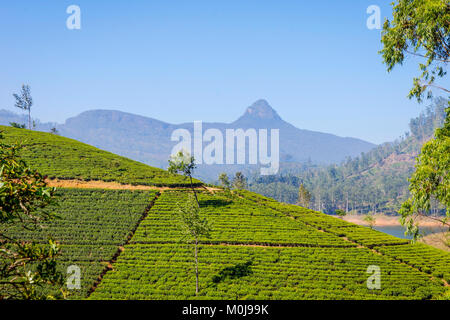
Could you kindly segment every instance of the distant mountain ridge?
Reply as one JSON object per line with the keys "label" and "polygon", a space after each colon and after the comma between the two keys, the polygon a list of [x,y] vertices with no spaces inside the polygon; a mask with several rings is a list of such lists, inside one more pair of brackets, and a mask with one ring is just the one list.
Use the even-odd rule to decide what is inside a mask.
{"label": "distant mountain ridge", "polygon": [[[174,130],[182,128],[189,130],[193,135],[193,123],[171,124],[156,119],[113,110],[92,110],[81,113],[77,116],[67,119],[66,123],[56,126],[61,135],[77,140],[114,153],[158,167],[165,168],[172,149],[177,142],[171,141],[171,135]],[[282,119],[266,100],[260,99],[247,108],[244,114],[233,123],[215,123],[203,122],[203,132],[211,127],[223,132],[227,129],[280,129],[280,160],[290,162],[304,162],[309,161],[322,164],[338,163],[349,157],[354,157],[375,147],[372,143],[354,138],[344,138],[331,134],[299,129],[290,124]],[[223,170],[222,166],[209,166],[209,168],[200,167],[198,171],[200,178],[211,181],[217,177],[217,173]]]}
{"label": "distant mountain ridge", "polygon": [[[414,171],[416,159],[424,143],[434,137],[435,129],[443,126],[446,116],[445,110],[448,105],[448,99],[438,98],[417,117],[410,120],[410,132],[400,139],[392,142],[387,142],[378,146],[356,158],[350,159],[338,165],[333,165],[305,170],[301,167],[281,170],[279,176],[262,177],[257,174],[250,175],[249,190],[256,192],[283,202],[296,203],[300,184],[304,185],[312,194],[310,208],[328,213],[334,213],[336,209],[351,211],[355,213],[382,212],[388,214],[395,214],[409,195],[409,179]],[[435,201],[432,208],[434,212],[445,211],[443,207],[439,207]]]}

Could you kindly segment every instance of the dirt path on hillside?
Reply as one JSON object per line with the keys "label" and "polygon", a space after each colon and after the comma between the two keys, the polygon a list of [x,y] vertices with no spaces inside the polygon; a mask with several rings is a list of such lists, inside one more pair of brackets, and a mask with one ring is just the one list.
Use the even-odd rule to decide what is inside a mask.
{"label": "dirt path on hillside", "polygon": [[[93,180],[89,181],[77,180],[73,180],[47,179],[46,182],[50,187],[65,188],[97,189],[127,190],[155,190],[162,191],[166,190],[187,189],[191,189],[188,187],[161,187],[141,185],[137,185],[123,184],[116,182],[109,182]],[[213,193],[222,189],[203,186],[201,187],[196,187],[195,190],[206,190]]]}

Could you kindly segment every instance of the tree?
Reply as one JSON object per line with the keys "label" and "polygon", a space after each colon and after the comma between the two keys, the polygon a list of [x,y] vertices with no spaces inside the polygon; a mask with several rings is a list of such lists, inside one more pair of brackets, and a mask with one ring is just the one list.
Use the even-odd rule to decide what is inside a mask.
{"label": "tree", "polygon": [[347,213],[347,212],[343,210],[339,209],[335,210],[336,215],[338,215],[341,219],[348,214]]}
{"label": "tree", "polygon": [[[401,65],[407,56],[415,56],[426,60],[418,64],[422,75],[413,79],[414,85],[409,94],[409,98],[415,97],[420,103],[426,91],[428,99],[432,97],[431,88],[437,88],[450,94],[450,89],[435,84],[436,78],[445,78],[447,65],[450,61],[450,3],[446,0],[397,0],[393,8],[393,21],[385,20],[382,37],[383,48],[380,52],[389,72],[398,64]],[[450,108],[446,108],[447,115],[443,129],[436,129],[435,138],[424,145],[417,160],[415,172],[411,178],[409,187],[411,196],[402,206],[400,211],[402,224],[407,227],[407,233],[412,235],[415,241],[419,235],[419,230],[416,217],[421,216],[430,216],[431,199],[435,198],[447,207],[446,218],[433,218],[448,226],[450,198],[450,183],[448,175],[450,163],[449,155],[450,145],[449,140]]]}
{"label": "tree", "polygon": [[16,101],[15,103],[15,107],[17,107],[23,110],[28,111],[28,126],[30,130],[32,129],[31,114],[31,108],[33,104],[33,100],[31,96],[30,89],[31,88],[27,85],[23,84],[21,90],[20,94],[13,94],[14,97]]}
{"label": "tree", "polygon": [[168,172],[175,174],[181,173],[182,174],[190,179],[190,183],[191,189],[193,193],[198,206],[200,206],[195,189],[193,185],[193,177],[192,179],[193,172],[196,167],[195,160],[188,152],[180,151],[176,155],[172,155],[169,160]]}
{"label": "tree", "polygon": [[[421,153],[417,159],[416,169],[410,180],[410,198],[404,202],[400,211],[402,224],[407,227],[407,233],[412,234],[415,241],[419,236],[419,229],[416,221],[418,216],[426,216],[432,219],[439,221],[450,228],[450,129],[450,107],[446,109],[447,115],[446,121],[444,127],[436,130],[435,139],[433,139],[423,145]],[[437,200],[446,207],[446,216],[442,217],[432,216],[431,206],[433,200]]]}
{"label": "tree", "polygon": [[308,208],[310,203],[311,198],[311,194],[302,183],[299,188],[298,195],[298,199],[297,203],[298,205],[303,207]]}
{"label": "tree", "polygon": [[392,21],[386,20],[383,27],[382,36],[383,49],[379,52],[382,54],[384,62],[387,66],[387,70],[390,71],[398,64],[402,65],[407,55],[417,56],[424,61],[418,64],[421,72],[420,77],[415,77],[413,81],[413,87],[409,94],[409,98],[416,97],[420,102],[424,94],[428,89],[428,97],[431,97],[431,93],[430,88],[437,88],[449,93],[449,89],[435,84],[435,79],[444,77],[446,73],[445,67],[449,61],[450,49],[450,5],[448,0],[397,0],[393,8],[393,17]]}
{"label": "tree", "polygon": [[376,219],[372,213],[367,213],[369,214],[366,214],[363,220],[367,223],[370,228],[370,230],[371,228],[372,230],[375,225],[376,221]]}
{"label": "tree", "polygon": [[210,223],[208,222],[206,218],[201,219],[200,214],[200,209],[198,203],[194,202],[194,198],[190,194],[188,200],[185,204],[178,204],[178,216],[184,237],[189,239],[187,240],[194,243],[194,260],[195,264],[196,286],[196,295],[198,295],[199,287],[198,262],[198,244],[200,237],[210,237],[211,227]]}
{"label": "tree", "polygon": [[231,188],[231,184],[229,180],[228,175],[225,173],[221,173],[218,178],[220,183],[225,189],[229,190]]}
{"label": "tree", "polygon": [[234,179],[232,184],[234,189],[245,189],[247,185],[245,176],[241,173],[243,172],[236,172]]}
{"label": "tree", "polygon": [[48,245],[20,241],[8,233],[8,229],[15,227],[30,230],[36,230],[41,228],[41,223],[55,217],[53,213],[47,211],[46,207],[54,203],[55,188],[48,187],[43,176],[38,172],[29,168],[24,161],[19,158],[18,153],[21,148],[21,145],[9,145],[2,142],[3,137],[0,131],[0,299],[45,299],[54,297],[41,293],[37,288],[49,285],[63,286],[63,275],[56,270],[56,258],[59,252],[59,245],[49,238]]}

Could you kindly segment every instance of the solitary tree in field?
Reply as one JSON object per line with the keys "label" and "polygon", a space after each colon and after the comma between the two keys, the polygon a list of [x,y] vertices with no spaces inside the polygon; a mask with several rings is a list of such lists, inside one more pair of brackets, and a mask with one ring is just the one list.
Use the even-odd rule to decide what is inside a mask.
{"label": "solitary tree in field", "polygon": [[307,208],[308,208],[310,203],[311,198],[311,194],[307,188],[302,184],[301,184],[299,188],[297,205]]}
{"label": "solitary tree in field", "polygon": [[370,228],[370,230],[371,228],[372,230],[375,225],[376,221],[376,219],[372,213],[368,213],[368,215],[367,213],[363,219],[368,225]]}
{"label": "solitary tree in field", "polygon": [[[421,74],[413,80],[413,87],[409,94],[409,98],[416,98],[420,103],[426,93],[427,98],[432,98],[432,88],[443,94],[449,94],[450,90],[436,81],[446,76],[446,69],[450,60],[450,3],[446,0],[397,0],[394,4],[392,21],[386,20],[383,28],[382,41],[384,47],[380,52],[389,72],[393,69],[395,65],[402,64],[408,56],[414,56],[423,60],[418,64]],[[419,231],[416,221],[418,216],[431,216],[431,200],[436,199],[447,208],[446,217],[431,217],[450,227],[450,206],[450,107],[446,109],[447,115],[443,129],[436,130],[434,139],[425,144],[417,160],[416,170],[410,180],[410,197],[402,206],[400,212],[402,216],[402,224],[407,227],[407,232],[413,235],[414,241],[419,235]]]}
{"label": "solitary tree in field", "polygon": [[169,164],[168,171],[171,173],[176,174],[180,173],[189,178],[190,182],[191,189],[193,193],[198,206],[200,207],[199,203],[195,189],[193,185],[193,177],[192,179],[193,172],[196,167],[195,160],[188,152],[180,151],[176,155],[172,155],[169,160]]}
{"label": "solitary tree in field", "polygon": [[199,287],[198,259],[198,245],[200,237],[210,237],[211,227],[210,223],[208,222],[206,218],[201,218],[199,212],[200,214],[200,209],[197,202],[190,194],[188,200],[185,204],[178,204],[178,216],[184,237],[188,239],[188,241],[194,244],[194,257],[195,265],[196,287],[196,295],[198,295]]}
{"label": "solitary tree in field", "polygon": [[33,104],[33,100],[31,96],[30,89],[31,88],[27,85],[23,84],[21,90],[20,94],[13,94],[14,97],[16,101],[15,103],[15,107],[17,107],[23,110],[28,111],[28,127],[31,131],[32,127],[31,116],[31,108]]}
{"label": "solitary tree in field", "polygon": [[226,189],[229,190],[231,188],[231,184],[229,180],[228,175],[225,173],[221,173],[219,176],[219,181],[222,186]]}
{"label": "solitary tree in field", "polygon": [[341,218],[342,218],[347,215],[347,212],[346,211],[341,209],[336,209],[338,210],[335,210],[336,215],[337,215]]}
{"label": "solitary tree in field", "polygon": [[246,188],[247,182],[246,184],[246,179],[242,172],[236,172],[234,179],[232,184],[234,189],[236,189],[241,190]]}
{"label": "solitary tree in field", "polygon": [[39,173],[29,168],[24,161],[17,156],[21,146],[2,143],[2,136],[0,131],[0,300],[7,299],[40,299],[55,298],[37,289],[45,285],[53,285],[61,288],[63,284],[63,278],[56,268],[56,257],[59,252],[59,245],[50,239],[46,245],[22,241],[7,233],[8,228],[15,227],[28,230],[40,228],[42,222],[52,219],[54,215],[44,209],[54,202],[55,189],[48,187],[43,176]]}

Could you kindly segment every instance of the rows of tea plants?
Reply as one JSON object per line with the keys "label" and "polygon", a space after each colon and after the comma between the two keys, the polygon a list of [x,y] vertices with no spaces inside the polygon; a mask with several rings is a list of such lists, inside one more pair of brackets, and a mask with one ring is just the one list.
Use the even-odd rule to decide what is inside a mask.
{"label": "rows of tea plants", "polygon": [[345,237],[350,240],[369,248],[373,248],[385,255],[398,260],[436,277],[450,282],[450,254],[441,250],[420,243],[412,244],[407,240],[397,238],[379,231],[349,223],[340,219],[336,218],[301,207],[279,203],[272,199],[268,198],[246,191],[239,191],[240,195],[250,199],[264,206],[270,207],[293,216],[308,224],[341,237]]}
{"label": "rows of tea plants", "polygon": [[59,218],[44,224],[42,230],[29,231],[13,228],[9,228],[7,232],[24,241],[32,241],[43,244],[49,236],[61,243],[62,252],[58,259],[60,270],[65,273],[69,265],[77,265],[81,270],[81,290],[70,291],[71,297],[76,298],[86,297],[89,288],[90,288],[121,245],[125,244],[128,237],[143,215],[146,208],[155,197],[156,191],[100,190],[102,189],[58,189],[58,205],[52,208]]}
{"label": "rows of tea plants", "polygon": [[[229,198],[223,193],[217,193],[213,195],[207,192],[202,192],[198,195],[201,208],[201,215],[207,218],[212,224],[211,238],[201,238],[202,243],[237,243],[268,245],[315,246],[332,247],[347,247],[356,245],[332,234],[323,232],[270,208],[262,207],[251,201],[239,198]],[[176,221],[177,204],[187,200],[187,192],[164,191],[158,199],[146,219],[141,222],[132,240],[135,243],[160,243],[175,242],[182,238],[181,230]]]}
{"label": "rows of tea plants", "polygon": [[377,247],[376,249],[386,255],[413,266],[424,272],[431,274],[436,277],[445,279],[450,284],[450,253],[432,247],[421,243],[414,243],[414,244],[395,246],[387,246]]}
{"label": "rows of tea plants", "polygon": [[[80,142],[53,134],[1,126],[0,131],[3,131],[7,143],[22,142],[24,148],[21,154],[28,165],[51,178],[67,179],[113,181],[125,184],[164,186],[185,186],[189,184],[188,180],[182,176],[170,174],[166,171],[158,168],[151,167],[142,163],[125,158]],[[195,180],[195,185],[201,185],[201,181]]]}
{"label": "rows of tea plants", "polygon": [[[429,276],[406,265],[395,262],[388,257],[378,255],[365,248],[355,248],[285,247],[281,248],[214,245],[202,245],[199,252],[200,288],[199,296],[195,297],[195,280],[192,248],[182,244],[131,244],[126,246],[115,265],[113,270],[107,273],[98,287],[91,295],[90,299],[280,299],[428,299],[441,296],[445,289],[439,281],[430,280]],[[367,280],[370,275],[367,271],[369,265],[379,266],[381,273],[381,287],[377,290],[367,289]]]}
{"label": "rows of tea plants", "polygon": [[271,208],[278,211],[296,218],[302,222],[314,227],[341,237],[345,237],[349,240],[368,247],[373,247],[383,245],[394,245],[409,244],[408,240],[398,238],[376,230],[371,230],[370,228],[353,224],[338,218],[332,217],[328,215],[298,206],[280,203],[272,199],[243,190],[245,191],[238,191],[240,195],[257,203],[265,207]]}

